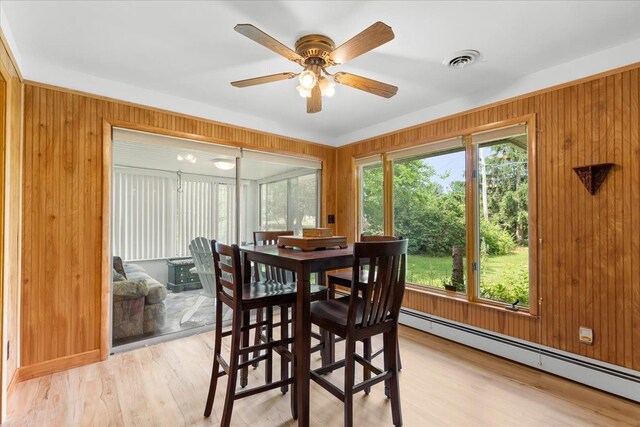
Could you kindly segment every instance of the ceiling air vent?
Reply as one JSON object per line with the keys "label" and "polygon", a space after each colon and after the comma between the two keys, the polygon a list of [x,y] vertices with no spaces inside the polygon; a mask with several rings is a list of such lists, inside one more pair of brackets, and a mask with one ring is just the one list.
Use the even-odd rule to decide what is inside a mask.
{"label": "ceiling air vent", "polygon": [[470,65],[480,58],[480,53],[475,50],[465,50],[457,52],[443,61],[443,64],[452,69],[460,69],[466,67]]}

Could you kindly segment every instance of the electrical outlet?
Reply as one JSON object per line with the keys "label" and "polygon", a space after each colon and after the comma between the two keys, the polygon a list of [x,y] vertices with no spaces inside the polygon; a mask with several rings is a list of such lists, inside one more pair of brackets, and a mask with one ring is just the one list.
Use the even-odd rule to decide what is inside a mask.
{"label": "electrical outlet", "polygon": [[579,341],[584,344],[593,345],[593,332],[591,328],[580,326],[579,329]]}
{"label": "electrical outlet", "polygon": [[329,214],[328,217],[328,224],[334,224],[335,222],[335,215],[333,214]]}

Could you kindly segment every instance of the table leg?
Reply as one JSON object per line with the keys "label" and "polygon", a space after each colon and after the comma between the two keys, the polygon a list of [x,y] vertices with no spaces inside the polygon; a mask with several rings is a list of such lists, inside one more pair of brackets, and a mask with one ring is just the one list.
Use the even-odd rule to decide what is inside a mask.
{"label": "table leg", "polygon": [[[249,261],[246,253],[244,253],[242,257],[243,276],[241,279],[245,283],[251,280],[250,272],[251,274],[251,262]],[[248,385],[248,365],[247,367],[242,368],[240,376],[240,386],[243,388]],[[242,332],[242,348],[249,347],[249,337],[250,333],[247,329],[245,332]],[[244,327],[249,325],[250,321],[250,311],[248,310],[242,313],[242,326]],[[249,356],[246,352],[241,358],[243,363],[249,359]],[[259,333],[258,328],[255,333]]]}
{"label": "table leg", "polygon": [[310,310],[310,269],[308,265],[300,265],[297,269],[297,297],[295,314],[296,318],[295,327],[296,333],[295,337],[296,379],[298,422],[299,426],[309,426],[310,422],[309,417],[310,413],[309,408],[310,380],[310,346],[311,342],[310,337],[311,333]]}
{"label": "table leg", "polygon": [[[330,364],[335,357],[334,356],[332,360],[331,349],[333,344],[332,341],[332,334],[325,330],[320,327],[320,334],[322,338],[323,346],[321,353],[321,362],[323,367]],[[320,286],[326,286],[326,271],[322,271],[317,273],[317,284]]]}

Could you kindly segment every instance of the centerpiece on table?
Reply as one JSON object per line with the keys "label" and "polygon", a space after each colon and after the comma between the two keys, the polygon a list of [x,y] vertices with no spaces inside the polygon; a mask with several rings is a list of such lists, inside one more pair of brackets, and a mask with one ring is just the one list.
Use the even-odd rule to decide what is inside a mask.
{"label": "centerpiece on table", "polygon": [[347,241],[346,236],[333,236],[333,232],[331,228],[303,228],[302,233],[302,237],[296,236],[282,236],[278,237],[278,247],[285,247],[296,248],[306,252],[307,251],[313,251],[317,249],[323,249],[339,247],[340,248],[347,248]]}

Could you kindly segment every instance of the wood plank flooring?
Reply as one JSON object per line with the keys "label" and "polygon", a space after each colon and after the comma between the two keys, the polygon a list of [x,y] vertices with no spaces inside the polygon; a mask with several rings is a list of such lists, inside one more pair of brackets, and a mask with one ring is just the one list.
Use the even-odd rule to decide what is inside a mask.
{"label": "wood plank flooring", "polygon": [[[401,380],[404,426],[609,426],[640,425],[640,405],[545,373],[402,326],[400,339],[403,365]],[[17,384],[9,400],[7,426],[192,426],[219,425],[227,378],[221,378],[211,419],[203,419],[202,414],[209,382],[213,337],[211,332],[112,356],[106,361]],[[233,426],[292,426],[297,424],[291,419],[289,397],[275,390],[236,402],[232,422]],[[382,385],[377,385],[368,397],[361,393],[355,399],[355,426],[391,426],[390,406],[384,395]],[[342,426],[342,403],[312,383],[311,402],[312,426]],[[263,368],[250,371],[249,386],[262,380]],[[333,381],[341,385],[342,370],[330,374]],[[313,356],[313,364],[319,364],[318,357]]]}

